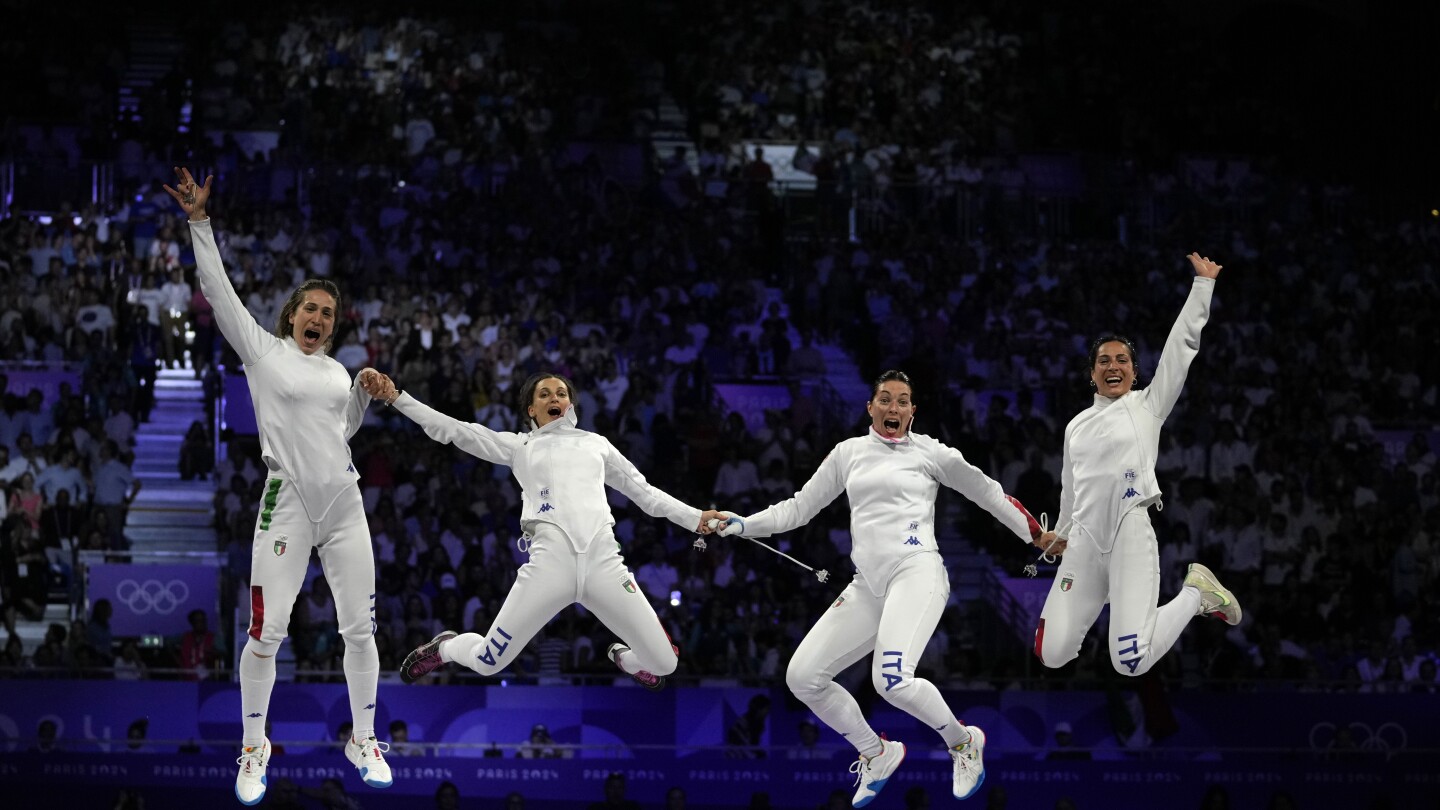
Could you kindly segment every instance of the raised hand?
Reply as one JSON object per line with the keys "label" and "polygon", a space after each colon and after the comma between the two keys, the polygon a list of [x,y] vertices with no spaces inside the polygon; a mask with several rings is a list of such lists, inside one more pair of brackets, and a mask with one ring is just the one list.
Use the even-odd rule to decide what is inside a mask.
{"label": "raised hand", "polygon": [[1192,253],[1187,256],[1195,270],[1196,274],[1203,277],[1213,279],[1217,278],[1222,266],[1196,253]]}
{"label": "raised hand", "polygon": [[178,189],[167,185],[162,186],[177,202],[191,221],[200,221],[207,218],[206,207],[211,191],[213,175],[207,176],[203,186],[197,184],[187,168],[175,167]]}

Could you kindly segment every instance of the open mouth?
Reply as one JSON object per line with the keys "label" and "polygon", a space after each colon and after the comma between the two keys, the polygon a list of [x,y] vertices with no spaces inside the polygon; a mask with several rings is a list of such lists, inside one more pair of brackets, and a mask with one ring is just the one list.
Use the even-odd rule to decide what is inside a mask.
{"label": "open mouth", "polygon": [[312,329],[306,329],[303,334],[307,341],[314,342],[319,342],[321,335],[318,330]]}
{"label": "open mouth", "polygon": [[557,405],[552,405],[547,411],[548,415],[554,418],[559,418],[562,414],[562,409]]}
{"label": "open mouth", "polygon": [[900,427],[900,421],[897,419],[884,419],[883,425],[887,431],[894,432],[898,431]]}

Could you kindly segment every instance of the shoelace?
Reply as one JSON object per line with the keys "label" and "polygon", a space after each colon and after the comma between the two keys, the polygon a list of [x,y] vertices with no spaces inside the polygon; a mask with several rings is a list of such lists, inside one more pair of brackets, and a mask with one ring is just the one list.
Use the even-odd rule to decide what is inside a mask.
{"label": "shoelace", "polygon": [[861,755],[852,765],[849,769],[850,772],[856,774],[856,779],[853,786],[859,786],[865,775],[865,771],[868,766],[867,760]]}
{"label": "shoelace", "polygon": [[263,746],[256,746],[251,749],[244,751],[236,760],[236,765],[244,765],[248,771],[250,768],[249,762],[253,760],[256,764],[260,764],[263,760]]}
{"label": "shoelace", "polygon": [[[364,758],[370,756],[376,759],[383,759],[383,754],[391,749],[388,742],[379,741],[372,738],[359,744],[361,757]],[[374,749],[373,754],[370,749]]]}

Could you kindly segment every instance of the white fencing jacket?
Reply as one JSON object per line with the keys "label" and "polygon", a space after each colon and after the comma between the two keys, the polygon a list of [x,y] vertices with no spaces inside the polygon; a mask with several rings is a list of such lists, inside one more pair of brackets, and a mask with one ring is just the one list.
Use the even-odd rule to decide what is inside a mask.
{"label": "white fencing jacket", "polygon": [[596,538],[612,536],[614,521],[604,490],[606,484],[620,492],[650,516],[666,518],[693,533],[699,526],[701,512],[649,484],[639,470],[603,436],[577,428],[575,406],[568,409],[565,416],[526,433],[496,432],[480,424],[462,422],[437,411],[403,392],[393,405],[422,427],[429,437],[492,463],[510,466],[522,489],[521,529],[533,535],[536,523],[550,523],[564,532],[576,553],[584,553]]}
{"label": "white fencing jacket", "polygon": [[866,435],[841,441],[827,456],[810,480],[791,498],[743,519],[746,537],[765,537],[802,527],[844,490],[851,504],[852,561],[875,597],[887,592],[890,578],[902,561],[915,553],[939,553],[934,529],[936,496],[940,484],[950,487],[985,509],[1028,544],[1040,535],[1038,527],[1023,506],[1005,494],[1001,486],[970,463],[957,450],[923,434],[911,433],[897,442],[884,439],[871,427]]}
{"label": "white fencing jacket", "polygon": [[1144,509],[1160,501],[1162,493],[1155,472],[1161,428],[1180,395],[1191,362],[1198,353],[1200,334],[1207,321],[1215,280],[1197,275],[1183,309],[1168,336],[1151,384],[1112,400],[1097,394],[1093,405],[1075,416],[1065,429],[1060,512],[1055,532],[1064,539],[1091,541],[1102,553],[1111,551],[1123,516],[1133,509]]}
{"label": "white fencing jacket", "polygon": [[263,458],[270,472],[293,484],[310,520],[320,522],[341,492],[356,485],[359,476],[353,464],[348,441],[359,428],[371,398],[360,385],[354,384],[345,368],[322,350],[307,356],[290,337],[282,339],[260,325],[244,307],[225,272],[209,219],[189,223],[197,262],[197,277],[203,294],[212,307],[218,328],[242,360],[257,420]]}

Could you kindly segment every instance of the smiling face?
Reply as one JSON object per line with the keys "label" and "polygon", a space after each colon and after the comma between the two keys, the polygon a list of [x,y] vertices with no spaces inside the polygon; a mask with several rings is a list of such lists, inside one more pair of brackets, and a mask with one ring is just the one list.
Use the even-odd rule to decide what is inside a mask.
{"label": "smiling face", "polygon": [[527,406],[527,413],[539,428],[547,424],[562,417],[572,405],[569,387],[564,381],[556,377],[545,377],[538,381],[534,388],[533,394]]}
{"label": "smiling face", "polygon": [[288,318],[296,343],[305,354],[312,355],[327,345],[333,333],[337,306],[335,298],[325,290],[316,288],[305,291],[296,309]]}
{"label": "smiling face", "polygon": [[867,406],[867,413],[871,416],[873,429],[884,438],[894,441],[902,440],[909,431],[915,410],[912,400],[911,387],[906,383],[892,379],[881,383]]}
{"label": "smiling face", "polygon": [[1111,399],[1122,396],[1131,390],[1135,381],[1135,371],[1131,351],[1123,341],[1111,340],[1098,345],[1091,367],[1091,379],[1097,393]]}

